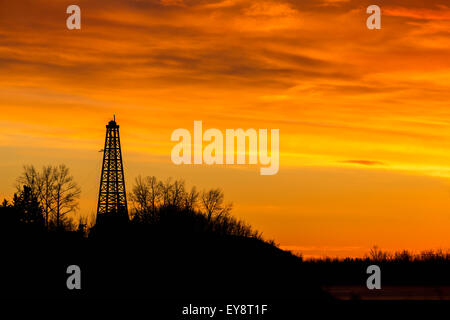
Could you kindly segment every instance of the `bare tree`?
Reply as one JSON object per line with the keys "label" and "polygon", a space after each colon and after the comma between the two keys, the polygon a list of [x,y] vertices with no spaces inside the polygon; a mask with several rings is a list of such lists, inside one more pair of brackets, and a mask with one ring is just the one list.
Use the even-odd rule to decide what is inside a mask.
{"label": "bare tree", "polygon": [[159,187],[158,187],[161,193],[163,204],[165,206],[171,205],[170,204],[170,197],[172,186],[172,180],[173,179],[169,178],[165,181],[167,182],[159,182]]}
{"label": "bare tree", "polygon": [[195,209],[198,201],[199,193],[196,188],[195,186],[193,187],[192,187],[190,192],[185,194],[184,205],[185,209],[190,210],[191,210]]}
{"label": "bare tree", "polygon": [[43,208],[47,227],[49,226],[49,216],[53,209],[55,200],[53,196],[54,187],[57,175],[57,168],[50,166],[44,166],[40,175],[39,173],[39,185],[40,189],[39,191],[40,197],[40,201]]}
{"label": "bare tree", "polygon": [[161,194],[164,206],[172,206],[182,208],[183,203],[186,195],[185,184],[184,180],[175,180],[172,184],[172,179],[168,178],[165,182],[160,182],[159,187]]}
{"label": "bare tree", "polygon": [[212,190],[202,192],[201,200],[201,204],[204,210],[208,220],[209,221],[214,217],[218,218],[219,217],[230,212],[232,208],[232,203],[224,205],[224,196],[223,192],[219,189],[210,189]]}
{"label": "bare tree", "polygon": [[129,196],[131,201],[135,204],[136,209],[139,213],[143,213],[147,210],[149,203],[150,195],[150,191],[146,182],[140,175],[135,179],[135,184],[132,189],[132,191]]}
{"label": "bare tree", "polygon": [[53,214],[56,220],[56,225],[59,227],[63,217],[70,212],[74,212],[78,205],[77,200],[80,194],[80,189],[69,174],[69,170],[65,165],[53,166],[44,166],[41,172],[37,171],[33,165],[28,166],[24,166],[24,171],[21,176],[17,179],[19,191],[21,185],[29,186],[37,198],[42,207],[45,218],[45,222],[47,227],[49,226],[50,215]]}
{"label": "bare tree", "polygon": [[173,207],[181,208],[186,194],[185,188],[185,184],[184,180],[175,180],[170,191],[170,198],[169,196],[170,201],[170,205],[175,206]]}
{"label": "bare tree", "polygon": [[25,185],[31,188],[32,192],[36,195],[43,209],[45,221],[47,228],[49,224],[49,216],[53,209],[55,200],[53,194],[56,176],[56,167],[49,166],[45,166],[42,168],[42,172],[38,172],[33,165],[27,165],[29,166],[24,166],[24,170],[21,176],[17,180],[18,183],[17,188],[19,192],[23,185]]}
{"label": "bare tree", "polygon": [[146,178],[147,185],[150,193],[150,204],[152,212],[153,213],[155,213],[157,205],[159,204],[161,196],[161,191],[156,177],[155,176],[151,176]]}
{"label": "bare tree", "polygon": [[73,176],[70,175],[69,169],[63,164],[58,166],[56,170],[54,190],[53,194],[55,202],[54,212],[56,217],[56,226],[60,227],[61,223],[61,219],[69,213],[74,211],[78,208],[78,204],[77,200],[80,196],[81,190],[77,184],[74,180]]}
{"label": "bare tree", "polygon": [[129,195],[131,201],[135,204],[136,210],[140,213],[146,213],[150,210],[154,214],[161,198],[161,189],[156,177],[152,176],[142,178],[142,176],[138,176],[135,180],[135,185],[133,186],[132,191]]}
{"label": "bare tree", "polygon": [[378,261],[378,262],[382,261],[386,261],[390,259],[391,258],[391,254],[389,252],[383,251],[376,245],[375,245],[370,249],[369,256],[372,261]]}

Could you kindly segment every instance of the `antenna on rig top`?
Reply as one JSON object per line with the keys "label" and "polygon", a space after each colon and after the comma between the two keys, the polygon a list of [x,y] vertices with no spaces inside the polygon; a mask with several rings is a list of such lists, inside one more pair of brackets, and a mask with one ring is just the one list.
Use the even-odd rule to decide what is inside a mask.
{"label": "antenna on rig top", "polygon": [[115,123],[115,113],[113,116],[114,121]]}

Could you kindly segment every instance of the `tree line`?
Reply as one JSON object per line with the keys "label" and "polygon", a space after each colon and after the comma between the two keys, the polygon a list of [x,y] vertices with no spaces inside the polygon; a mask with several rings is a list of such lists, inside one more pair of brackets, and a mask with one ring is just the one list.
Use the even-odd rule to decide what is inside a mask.
{"label": "tree line", "polygon": [[[131,206],[129,212],[131,224],[151,225],[160,228],[170,228],[179,232],[184,232],[188,230],[199,232],[212,232],[217,234],[241,236],[262,239],[262,234],[243,221],[232,216],[232,203],[226,203],[223,191],[218,188],[200,191],[195,186],[188,189],[184,180],[168,178],[164,181],[160,181],[154,176],[144,176],[139,175],[135,180],[128,195]],[[0,212],[7,212],[9,218],[5,219],[6,215],[1,216],[3,223],[7,220],[30,225],[38,226],[50,230],[76,230],[81,231],[85,234],[89,234],[87,217],[81,218],[76,226],[71,216],[79,208],[80,188],[66,165],[62,164],[57,166],[48,165],[39,170],[32,165],[24,166],[22,174],[16,180],[17,191],[14,195],[11,203],[5,199],[0,207]]]}
{"label": "tree line", "polygon": [[232,203],[226,203],[224,194],[222,190],[218,188],[214,188],[209,190],[198,191],[195,186],[189,189],[187,188],[184,180],[168,178],[167,180],[163,181],[158,180],[155,176],[149,176],[143,177],[140,175],[135,180],[129,196],[132,206],[130,213],[131,221],[134,222],[158,225],[168,224],[172,226],[178,223],[183,223],[180,227],[186,230],[190,228],[204,232],[213,232],[217,234],[221,234],[256,238],[262,240],[262,234],[242,220],[236,218],[231,215],[232,207]]}
{"label": "tree line", "polygon": [[147,214],[154,214],[159,208],[166,207],[173,207],[178,209],[193,210],[201,210],[206,216],[208,220],[221,217],[228,214],[232,208],[232,203],[225,204],[224,199],[224,193],[219,189],[211,189],[207,191],[198,192],[195,186],[188,190],[186,189],[184,180],[173,180],[169,178],[165,181],[158,181],[155,176],[151,176],[145,177],[139,176],[135,179],[135,183],[129,196],[134,206],[133,213],[138,215]]}

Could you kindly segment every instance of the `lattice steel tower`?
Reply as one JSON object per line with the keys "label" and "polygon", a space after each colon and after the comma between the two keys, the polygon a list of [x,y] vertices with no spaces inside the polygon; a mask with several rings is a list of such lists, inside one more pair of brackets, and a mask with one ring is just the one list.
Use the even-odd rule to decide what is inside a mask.
{"label": "lattice steel tower", "polygon": [[128,221],[128,214],[126,194],[123,165],[119,132],[119,127],[116,123],[114,115],[114,120],[109,122],[109,123],[106,127],[106,134],[101,175],[99,193],[97,215],[97,224],[109,221]]}

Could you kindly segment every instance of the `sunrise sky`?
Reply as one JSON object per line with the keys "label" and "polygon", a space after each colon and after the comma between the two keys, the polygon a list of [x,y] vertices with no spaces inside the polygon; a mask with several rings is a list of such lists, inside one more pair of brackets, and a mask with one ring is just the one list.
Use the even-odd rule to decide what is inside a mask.
{"label": "sunrise sky", "polygon": [[[95,213],[105,128],[114,113],[120,126],[128,190],[137,174],[182,178],[201,189],[221,187],[229,201],[234,203],[234,213],[286,248],[302,251],[305,256],[362,256],[373,244],[387,250],[450,248],[450,10],[445,0],[377,1],[334,0],[274,1],[225,0],[76,0],[0,0],[0,198],[11,198],[23,165],[67,164],[82,188],[79,216]],[[202,120],[204,129],[251,128],[280,129],[280,170],[276,176],[260,176],[258,166],[175,166],[170,159],[172,131],[178,128],[193,130],[193,120]],[[366,7],[373,4],[380,5],[382,12],[382,30],[366,29]],[[66,28],[66,7],[72,4],[81,6],[82,29],[71,31]]]}

